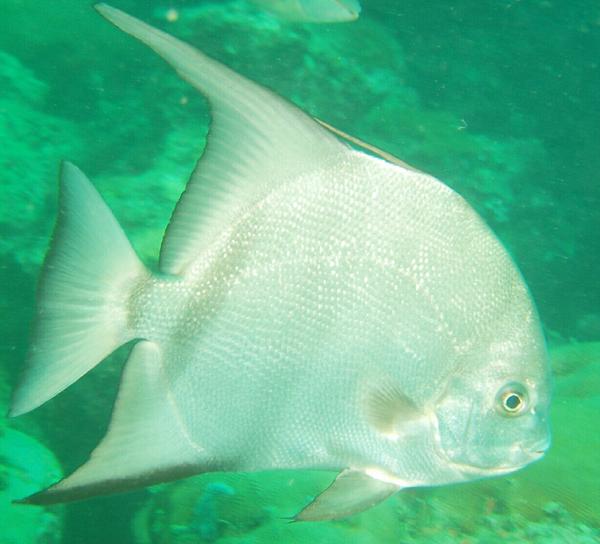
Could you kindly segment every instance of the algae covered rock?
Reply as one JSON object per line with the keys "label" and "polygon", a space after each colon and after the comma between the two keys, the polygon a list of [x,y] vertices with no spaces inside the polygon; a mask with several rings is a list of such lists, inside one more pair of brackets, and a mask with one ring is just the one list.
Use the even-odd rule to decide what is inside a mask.
{"label": "algae covered rock", "polygon": [[25,434],[0,424],[0,544],[57,544],[61,541],[62,523],[59,509],[47,510],[43,508],[26,505],[11,504],[11,501],[24,497],[50,485],[63,475],[55,457],[41,444]]}

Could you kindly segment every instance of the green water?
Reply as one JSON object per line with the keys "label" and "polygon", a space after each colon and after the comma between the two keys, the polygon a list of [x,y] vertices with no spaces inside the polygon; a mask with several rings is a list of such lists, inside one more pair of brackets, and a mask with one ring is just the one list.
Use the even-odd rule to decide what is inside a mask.
{"label": "green water", "polygon": [[[599,448],[600,369],[600,290],[597,274],[600,252],[600,6],[596,1],[508,0],[417,1],[365,0],[359,21],[336,25],[286,24],[242,2],[173,1],[181,16],[172,24],[155,16],[159,1],[114,0],[115,5],[184,39],[248,77],[275,90],[315,116],[438,177],[462,194],[485,218],[514,256],[535,298],[553,354],[556,389],[553,410],[554,447],[542,461],[520,473],[481,483],[401,493],[369,512],[342,522],[288,525],[279,518],[293,514],[331,479],[331,475],[284,474],[217,476],[49,509],[9,505],[9,501],[50,484],[59,468],[46,450],[37,450],[37,441],[53,452],[66,474],[83,462],[106,430],[126,351],[122,350],[72,387],[33,413],[0,424],[0,544],[38,542],[87,543],[296,542],[574,542],[600,542]],[[4,412],[24,359],[34,307],[36,282],[55,218],[59,161],[68,158],[84,170],[105,197],[147,265],[155,268],[161,237],[180,192],[203,147],[209,119],[205,101],[150,52],[112,28],[83,0],[3,0],[0,15],[0,404]],[[211,503],[212,513],[198,513],[200,504]],[[236,492],[212,495],[210,490],[230,488]],[[8,427],[36,439],[31,442]]]}

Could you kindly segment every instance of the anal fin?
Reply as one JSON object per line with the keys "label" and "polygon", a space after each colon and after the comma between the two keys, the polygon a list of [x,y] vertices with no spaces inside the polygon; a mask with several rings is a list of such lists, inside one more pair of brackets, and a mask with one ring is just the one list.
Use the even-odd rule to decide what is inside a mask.
{"label": "anal fin", "polygon": [[95,496],[114,493],[172,480],[201,472],[205,465],[203,452],[189,440],[178,416],[164,373],[159,346],[149,341],[140,341],[133,349],[127,362],[109,428],[104,438],[92,453],[89,460],[70,475],[56,484],[19,502],[31,504],[49,504],[79,500]]}
{"label": "anal fin", "polygon": [[399,490],[402,486],[391,477],[386,478],[384,473],[379,471],[372,471],[372,474],[362,470],[346,469],[339,474],[331,485],[319,495],[294,518],[295,521],[317,521],[339,519],[361,512],[384,500]]}

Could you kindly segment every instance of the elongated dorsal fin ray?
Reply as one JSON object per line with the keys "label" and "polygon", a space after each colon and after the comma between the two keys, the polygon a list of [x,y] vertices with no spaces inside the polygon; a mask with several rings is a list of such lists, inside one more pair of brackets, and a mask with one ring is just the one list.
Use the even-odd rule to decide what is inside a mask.
{"label": "elongated dorsal fin ray", "polygon": [[172,65],[179,74],[206,96],[211,106],[212,122],[204,155],[197,165],[175,210],[161,247],[160,268],[165,273],[178,274],[247,208],[258,201],[280,184],[328,163],[332,157],[348,151],[347,147],[300,110],[268,90],[248,80],[188,45],[106,4],[99,4],[95,7],[104,17],[151,48]]}
{"label": "elongated dorsal fin ray", "polygon": [[90,459],[69,476],[46,490],[19,501],[31,504],[50,504],[84,499],[93,496],[118,492],[188,476],[201,472],[206,465],[206,457],[203,450],[190,441],[178,416],[177,410],[171,398],[158,346],[150,341],[142,341],[135,345],[127,362],[109,428],[104,438],[92,453]]}
{"label": "elongated dorsal fin ray", "polygon": [[347,469],[340,472],[332,484],[319,495],[298,514],[294,517],[294,521],[318,521],[344,518],[363,511],[384,500],[399,490],[401,486],[397,483],[384,477],[375,477],[384,475],[375,474],[371,475],[361,470]]}
{"label": "elongated dorsal fin ray", "polygon": [[345,132],[315,117],[314,119],[322,126],[331,132],[344,140],[348,141],[356,146],[366,150],[393,164],[397,165],[417,173],[422,173],[419,170],[391,154],[379,148]]}

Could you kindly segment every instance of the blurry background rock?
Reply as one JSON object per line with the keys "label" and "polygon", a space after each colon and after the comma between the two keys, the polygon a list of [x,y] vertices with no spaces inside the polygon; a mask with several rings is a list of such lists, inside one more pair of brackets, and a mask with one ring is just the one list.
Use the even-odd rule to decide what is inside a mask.
{"label": "blurry background rock", "polygon": [[61,542],[62,530],[62,507],[49,509],[10,503],[49,485],[61,477],[62,473],[57,461],[52,453],[34,439],[18,431],[7,427],[0,420],[0,544],[57,544]]}
{"label": "blurry background rock", "polygon": [[30,273],[36,270],[45,252],[47,243],[42,234],[50,234],[48,217],[53,207],[55,185],[48,182],[55,177],[57,165],[62,158],[71,154],[79,155],[81,146],[78,128],[73,122],[48,114],[45,109],[49,86],[35,77],[34,73],[16,58],[0,50],[0,133],[2,137],[2,148],[0,155],[1,182],[0,187],[0,201],[7,204],[0,216],[0,231],[5,235],[0,237],[0,260],[14,259],[22,268]]}

